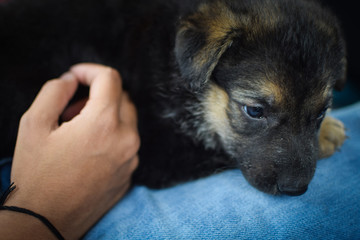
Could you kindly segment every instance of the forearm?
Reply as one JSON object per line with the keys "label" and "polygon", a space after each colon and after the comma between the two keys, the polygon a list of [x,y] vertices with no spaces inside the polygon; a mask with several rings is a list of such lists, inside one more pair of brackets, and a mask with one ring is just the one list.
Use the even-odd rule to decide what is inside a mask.
{"label": "forearm", "polygon": [[51,232],[41,221],[36,218],[32,216],[21,213],[2,210],[0,213],[0,236],[6,236],[6,239],[11,240],[23,240],[26,235],[26,239],[30,240],[35,239],[33,240],[50,239],[56,239],[54,235]]}
{"label": "forearm", "polygon": [[[10,193],[6,199],[4,206],[15,206],[33,211],[36,216],[30,216],[23,213],[12,212],[8,209],[0,211],[0,236],[9,239],[56,239],[47,221],[66,239],[79,239],[125,194],[130,185],[131,176],[138,164],[138,158],[137,153],[140,143],[137,127],[136,109],[126,94],[122,91],[120,74],[113,69],[101,65],[89,64],[80,64],[71,68],[70,72],[63,74],[61,78],[49,81],[44,85],[31,106],[21,119],[17,141],[12,166],[11,179],[16,185],[16,189]],[[69,115],[65,114],[68,121],[58,125],[58,119],[65,109],[74,94],[79,83],[90,86],[89,98],[86,104],[76,105]]]}
{"label": "forearm", "polygon": [[[25,237],[29,239],[48,239],[43,229],[45,227],[57,239],[64,239],[63,235],[58,230],[44,215],[39,214],[39,210],[41,210],[41,206],[45,205],[46,201],[37,198],[38,201],[32,201],[35,199],[31,196],[25,197],[18,194],[12,194],[18,192],[13,182],[2,195],[0,199],[0,225],[1,227],[0,232],[1,236],[6,236],[7,239],[21,239]],[[48,216],[57,217],[49,213],[46,215]],[[44,212],[43,208],[40,212]],[[40,228],[39,224],[43,226]],[[22,191],[24,194],[26,191]]]}
{"label": "forearm", "polygon": [[[60,194],[48,194],[46,190],[36,194],[33,194],[37,191],[31,189],[32,184],[26,188],[16,189],[7,196],[4,205],[0,205],[0,236],[10,237],[10,239],[29,239],[28,236],[32,239],[78,239],[86,233],[89,229],[106,211],[102,208],[94,209],[91,200],[85,201],[88,197],[73,198],[74,201],[63,201],[64,197]],[[125,184],[119,191],[120,196],[124,195],[129,184]],[[116,202],[112,202],[108,206],[109,209]],[[48,238],[48,232],[52,237]],[[79,196],[82,196],[80,189]]]}

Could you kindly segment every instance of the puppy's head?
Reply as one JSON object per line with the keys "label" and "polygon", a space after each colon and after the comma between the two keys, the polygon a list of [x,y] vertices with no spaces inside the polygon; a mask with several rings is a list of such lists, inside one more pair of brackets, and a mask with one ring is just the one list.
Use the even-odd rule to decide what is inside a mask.
{"label": "puppy's head", "polygon": [[223,148],[230,158],[235,159],[247,180],[258,189],[273,194],[283,193],[297,195],[304,193],[314,174],[318,154],[318,132],[326,111],[331,104],[332,88],[341,86],[344,82],[346,66],[344,41],[336,19],[327,11],[312,1],[279,0],[235,1],[214,1],[200,5],[197,11],[185,17],[181,22],[177,35],[175,53],[184,84],[195,93],[201,93],[201,99],[204,119],[208,133],[203,136],[212,138],[212,145],[207,138],[205,144]]}

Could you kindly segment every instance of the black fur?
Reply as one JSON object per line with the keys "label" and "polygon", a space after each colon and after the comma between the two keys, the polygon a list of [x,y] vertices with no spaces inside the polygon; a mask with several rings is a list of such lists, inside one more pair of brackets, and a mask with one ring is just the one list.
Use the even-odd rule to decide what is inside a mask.
{"label": "black fur", "polygon": [[[17,126],[20,116],[29,106],[40,87],[46,80],[57,77],[72,65],[79,62],[96,62],[111,66],[119,70],[124,80],[124,87],[130,94],[138,109],[141,138],[140,165],[134,176],[134,182],[152,187],[162,187],[207,175],[226,168],[240,167],[251,184],[263,191],[277,194],[281,178],[292,178],[304,172],[302,187],[307,186],[313,175],[317,156],[317,134],[319,122],[312,120],[329,102],[316,103],[307,111],[308,99],[315,99],[328,85],[332,86],[345,78],[345,47],[337,21],[329,12],[311,0],[236,0],[210,1],[181,1],[67,0],[48,1],[44,0],[13,0],[0,6],[0,62],[1,82],[0,109],[1,157],[12,154],[15,142]],[[292,100],[285,106],[268,106],[269,111],[275,112],[273,126],[265,126],[262,122],[255,123],[243,116],[234,96],[240,90],[255,90],[264,85],[259,81],[270,75],[276,77],[265,80],[283,86],[285,101]],[[230,98],[227,114],[231,127],[238,137],[226,142],[219,133],[213,132],[205,122],[203,105],[212,83],[225,91]],[[217,17],[222,26],[227,24],[232,25],[220,36],[216,35],[210,40],[209,26]],[[228,21],[215,12],[227,8],[235,18]],[[265,160],[270,163],[271,171],[259,171]],[[268,29],[268,17],[279,22]],[[243,16],[250,18],[251,27],[244,24]],[[281,19],[277,20],[276,13],[270,16],[271,11],[280,11]],[[200,6],[211,6],[201,14]],[[283,169],[291,169],[285,174],[278,174]],[[257,180],[256,176],[262,173],[266,176]],[[259,165],[256,171],[247,169]],[[272,154],[277,149],[282,154]],[[294,135],[302,136],[293,140]],[[216,10],[212,5],[221,7]]]}

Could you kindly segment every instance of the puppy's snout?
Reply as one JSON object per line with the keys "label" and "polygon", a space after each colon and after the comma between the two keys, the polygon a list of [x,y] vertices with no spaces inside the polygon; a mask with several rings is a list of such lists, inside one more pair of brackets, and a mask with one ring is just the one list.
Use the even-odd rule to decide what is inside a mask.
{"label": "puppy's snout", "polygon": [[307,141],[302,138],[299,139],[295,138],[288,141],[289,145],[286,147],[290,150],[287,151],[285,156],[280,157],[281,161],[277,166],[277,188],[280,193],[292,196],[298,196],[303,194],[307,191],[309,183],[313,177],[315,172],[316,162],[316,152],[314,149],[314,145],[311,141]]}
{"label": "puppy's snout", "polygon": [[291,196],[299,196],[303,194],[307,191],[308,187],[306,184],[306,186],[298,187],[286,186],[282,186],[278,184],[278,190],[282,193]]}
{"label": "puppy's snout", "polygon": [[277,184],[278,191],[283,194],[289,195],[292,196],[298,196],[303,194],[307,191],[308,187],[313,175],[313,168],[298,168],[294,167],[293,171],[285,170],[282,174],[278,175]]}

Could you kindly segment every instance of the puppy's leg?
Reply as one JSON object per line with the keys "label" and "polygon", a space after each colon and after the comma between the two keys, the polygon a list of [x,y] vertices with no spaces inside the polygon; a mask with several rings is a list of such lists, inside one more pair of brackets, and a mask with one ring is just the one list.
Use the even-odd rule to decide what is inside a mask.
{"label": "puppy's leg", "polygon": [[345,128],[343,123],[340,121],[331,117],[327,116],[323,121],[320,128],[319,141],[320,158],[325,158],[330,156],[337,150],[341,147],[346,138]]}

